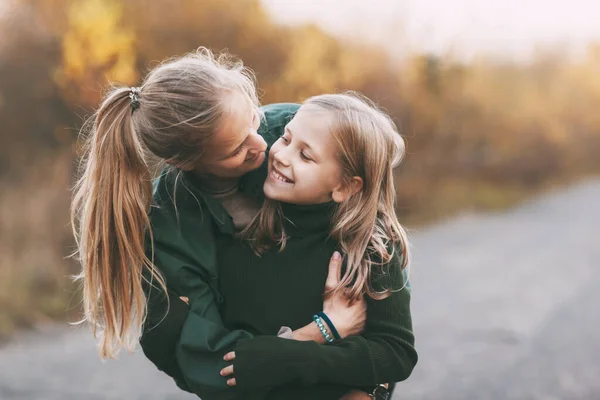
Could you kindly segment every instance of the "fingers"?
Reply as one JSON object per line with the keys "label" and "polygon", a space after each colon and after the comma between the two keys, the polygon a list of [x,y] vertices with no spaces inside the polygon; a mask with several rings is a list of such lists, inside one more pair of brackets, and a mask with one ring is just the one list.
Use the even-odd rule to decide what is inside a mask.
{"label": "fingers", "polygon": [[[226,377],[230,376],[234,374],[234,367],[235,366],[231,365],[229,366],[224,368],[220,371],[220,375]],[[231,353],[227,353],[224,357],[224,360],[229,361],[235,359],[235,352],[229,352]],[[230,386],[236,386],[236,380],[235,378],[231,378],[227,380],[227,385]]]}
{"label": "fingers", "polygon": [[329,270],[325,286],[327,291],[331,290],[337,286],[341,279],[341,271],[342,259],[341,254],[337,251],[335,251],[332,256],[330,260],[329,266]]}
{"label": "fingers", "polygon": [[220,375],[223,376],[229,376],[234,374],[234,369],[233,365],[231,365],[229,366],[224,368],[220,371]]}
{"label": "fingers", "polygon": [[339,399],[342,400],[370,400],[373,398],[366,393],[358,390],[352,390],[344,395],[344,396]]}
{"label": "fingers", "polygon": [[184,296],[181,296],[180,299],[185,302],[185,303],[189,305],[189,298]]}

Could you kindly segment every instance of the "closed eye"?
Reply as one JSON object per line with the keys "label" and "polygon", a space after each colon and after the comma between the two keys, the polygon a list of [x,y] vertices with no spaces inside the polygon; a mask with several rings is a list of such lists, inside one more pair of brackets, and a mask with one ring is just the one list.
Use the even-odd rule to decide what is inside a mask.
{"label": "closed eye", "polygon": [[300,153],[301,158],[305,161],[311,161],[313,160],[302,151]]}
{"label": "closed eye", "polygon": [[234,157],[240,154],[244,150],[245,146],[246,145],[243,145],[239,147],[235,152],[230,155],[230,157]]}

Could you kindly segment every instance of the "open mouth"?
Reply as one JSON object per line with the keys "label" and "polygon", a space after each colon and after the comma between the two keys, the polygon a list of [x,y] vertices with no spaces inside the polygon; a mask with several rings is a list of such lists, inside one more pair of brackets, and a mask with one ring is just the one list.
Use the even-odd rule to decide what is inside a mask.
{"label": "open mouth", "polygon": [[278,172],[275,168],[273,168],[270,174],[273,178],[279,181],[286,183],[294,183],[294,181],[288,178],[282,174]]}

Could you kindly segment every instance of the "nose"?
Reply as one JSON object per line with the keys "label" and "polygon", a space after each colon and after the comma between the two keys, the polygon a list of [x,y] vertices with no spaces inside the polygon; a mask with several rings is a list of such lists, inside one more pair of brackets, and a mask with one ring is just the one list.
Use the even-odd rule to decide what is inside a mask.
{"label": "nose", "polygon": [[276,162],[281,165],[287,167],[290,165],[289,157],[288,157],[286,152],[286,148],[283,148],[278,150],[278,151],[273,153],[273,157],[275,161]]}
{"label": "nose", "polygon": [[262,152],[266,151],[267,147],[267,142],[255,131],[253,131],[248,138],[248,151],[249,155],[253,156]]}

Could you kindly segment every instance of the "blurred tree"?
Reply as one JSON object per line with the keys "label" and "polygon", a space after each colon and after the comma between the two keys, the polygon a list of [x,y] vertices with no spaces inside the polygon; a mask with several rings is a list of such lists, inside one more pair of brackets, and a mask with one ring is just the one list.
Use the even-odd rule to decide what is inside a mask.
{"label": "blurred tree", "polygon": [[70,145],[74,135],[65,135],[64,126],[73,122],[73,117],[65,103],[60,99],[60,92],[54,83],[50,71],[59,62],[60,54],[59,43],[32,6],[27,4],[16,4],[10,10],[10,17],[0,25],[0,61],[0,135],[0,176],[11,176],[13,180],[24,175],[26,170],[31,167],[35,160],[35,155],[40,152],[55,151],[58,146]]}
{"label": "blurred tree", "polygon": [[[350,89],[362,92],[390,113],[409,143],[406,161],[397,173],[400,214],[433,217],[467,207],[503,205],[536,187],[600,171],[600,44],[591,44],[585,57],[572,61],[562,49],[539,49],[529,63],[504,62],[480,56],[469,62],[428,54],[408,54],[401,62],[391,57],[383,49],[333,37],[315,26],[281,26],[271,19],[259,0],[164,0],[152,2],[144,0],[14,0],[0,21],[0,199],[9,211],[0,218],[0,236],[12,261],[1,265],[9,273],[0,276],[7,288],[20,287],[0,298],[0,308],[18,292],[23,311],[39,306],[30,302],[42,286],[56,289],[66,273],[59,267],[69,235],[64,231],[69,202],[66,187],[71,176],[72,149],[82,116],[98,105],[102,89],[110,81],[137,86],[146,70],[168,57],[184,54],[204,45],[215,50],[227,49],[256,72],[263,102],[298,101],[323,92],[337,92]],[[60,273],[43,283],[19,286],[13,278],[25,270],[42,277],[40,270],[50,270],[50,264]]]}
{"label": "blurred tree", "polygon": [[132,27],[124,26],[124,7],[121,1],[115,0],[76,0],[69,3],[66,29],[62,39],[62,60],[61,65],[56,71],[55,78],[57,83],[62,90],[63,95],[68,102],[89,109],[95,108],[100,99],[102,88],[109,82],[114,81],[125,84],[133,84],[137,81],[135,39]]}

